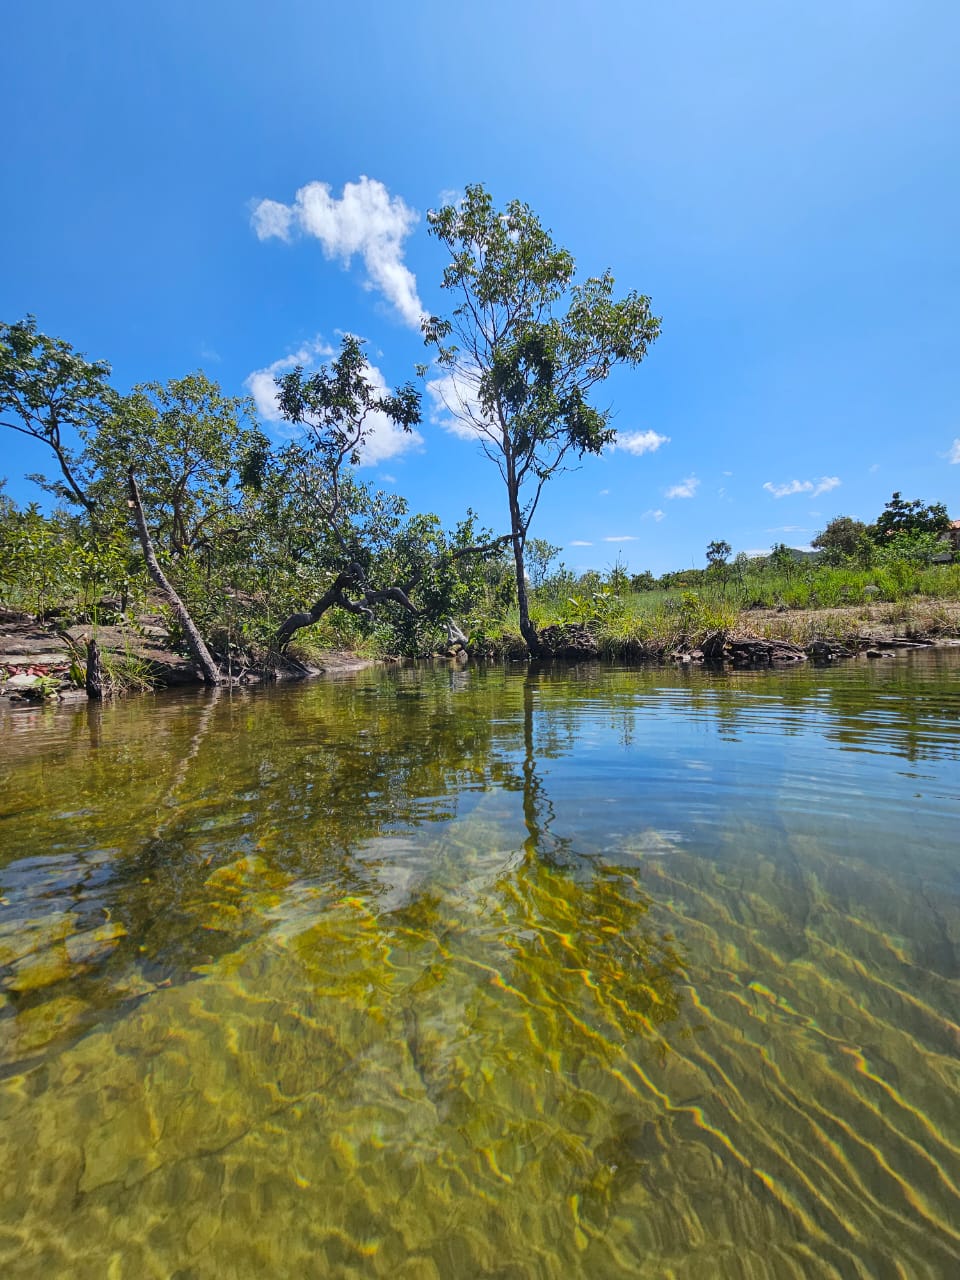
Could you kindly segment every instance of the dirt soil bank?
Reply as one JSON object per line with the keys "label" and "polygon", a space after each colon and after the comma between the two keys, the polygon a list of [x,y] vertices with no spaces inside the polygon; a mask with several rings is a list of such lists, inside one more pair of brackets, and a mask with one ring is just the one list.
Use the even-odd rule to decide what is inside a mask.
{"label": "dirt soil bank", "polygon": [[[95,632],[89,624],[63,628],[4,610],[0,605],[0,696],[35,698],[39,689],[56,687],[56,696],[63,700],[86,700],[86,693],[75,677],[86,661],[86,642]],[[108,668],[114,663],[133,664],[157,687],[195,686],[201,683],[192,660],[169,647],[162,628],[156,624],[131,627],[101,625],[96,628],[96,637]],[[351,652],[327,651],[308,667],[290,672],[298,675],[341,674],[372,666],[372,661]],[[250,683],[256,678],[250,674],[243,682]]]}
{"label": "dirt soil bank", "polygon": [[850,641],[891,638],[906,635],[918,640],[952,643],[960,636],[960,601],[918,598],[902,604],[851,605],[814,610],[758,609],[744,611],[739,618],[743,634],[769,635],[812,640],[818,637],[844,638]]}

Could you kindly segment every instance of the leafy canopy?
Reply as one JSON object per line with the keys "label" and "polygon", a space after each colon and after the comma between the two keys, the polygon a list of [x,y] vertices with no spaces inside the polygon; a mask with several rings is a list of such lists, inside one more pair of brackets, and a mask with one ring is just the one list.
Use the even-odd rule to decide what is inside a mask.
{"label": "leafy canopy", "polygon": [[896,491],[875,523],[875,541],[883,544],[891,535],[903,534],[942,533],[949,528],[950,520],[946,507],[941,503],[926,505],[919,499],[903,501],[900,491]]}
{"label": "leafy canopy", "polygon": [[138,385],[94,433],[82,430],[86,441],[85,460],[96,479],[89,489],[102,509],[125,495],[127,468],[135,468],[149,521],[160,544],[175,559],[208,546],[239,508],[241,483],[262,470],[270,443],[255,424],[250,400],[225,396],[218,385],[200,371],[164,384],[153,382]]}
{"label": "leafy canopy", "polygon": [[528,205],[514,199],[500,213],[482,184],[468,187],[463,202],[428,214],[429,231],[451,252],[441,285],[459,299],[449,320],[433,316],[424,322],[425,340],[449,375],[439,386],[451,413],[472,425],[487,456],[496,463],[514,499],[529,481],[529,497],[514,514],[514,534],[524,538],[545,481],[562,468],[566,454],[598,453],[614,438],[609,411],[590,404],[589,394],[619,364],[638,365],[659,333],[660,321],[651,315],[649,299],[633,291],[620,301],[613,298],[614,279],[609,272],[574,285],[575,261],[568,251],[557,246]]}
{"label": "leafy canopy", "polygon": [[302,429],[302,439],[288,447],[278,458],[278,471],[286,477],[285,503],[299,506],[301,527],[319,534],[332,545],[334,561],[350,560],[363,567],[370,564],[395,536],[407,509],[402,499],[374,491],[357,480],[353,469],[360,463],[365,443],[383,418],[409,433],[420,421],[420,394],[408,383],[392,392],[377,389],[372,383],[362,341],[350,334],[344,336],[338,356],[321,369],[307,376],[300,366],[277,380],[279,408],[285,418]]}
{"label": "leafy canopy", "polygon": [[106,361],[89,361],[64,340],[39,333],[35,318],[30,315],[14,324],[0,324],[0,424],[39,441],[51,449],[59,462],[62,479],[51,482],[35,477],[49,491],[93,515],[94,503],[86,491],[82,464],[71,437],[93,434],[115,412],[121,398],[109,384],[110,366]]}
{"label": "leafy canopy", "polygon": [[722,540],[714,540],[709,543],[705,553],[709,567],[718,568],[724,566],[732,553],[732,548],[729,542]]}
{"label": "leafy canopy", "polygon": [[839,515],[832,520],[811,540],[811,546],[821,552],[822,561],[829,565],[842,565],[846,560],[870,558],[868,554],[870,546],[866,524],[849,516]]}

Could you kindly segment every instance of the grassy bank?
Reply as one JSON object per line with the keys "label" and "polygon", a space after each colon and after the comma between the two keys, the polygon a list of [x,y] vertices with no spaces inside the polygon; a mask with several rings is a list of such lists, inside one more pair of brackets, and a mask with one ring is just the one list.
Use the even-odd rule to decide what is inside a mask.
{"label": "grassy bank", "polygon": [[[899,636],[933,640],[960,636],[960,566],[937,566],[921,576],[934,591],[928,594],[915,590],[920,584],[910,577],[908,592],[894,574],[885,578],[836,570],[824,570],[818,582],[793,583],[770,581],[763,591],[739,592],[722,583],[708,589],[615,593],[603,588],[587,598],[569,597],[564,600],[542,593],[537,596],[532,612],[538,628],[578,626],[590,633],[601,656],[623,660],[664,658],[676,651],[696,650],[714,633],[791,642],[804,648],[819,640],[830,640],[856,648],[870,640]],[[513,615],[496,634],[489,626],[483,637],[489,651],[499,656],[520,656],[524,652],[517,617]],[[793,585],[794,591],[787,593],[782,588]]]}

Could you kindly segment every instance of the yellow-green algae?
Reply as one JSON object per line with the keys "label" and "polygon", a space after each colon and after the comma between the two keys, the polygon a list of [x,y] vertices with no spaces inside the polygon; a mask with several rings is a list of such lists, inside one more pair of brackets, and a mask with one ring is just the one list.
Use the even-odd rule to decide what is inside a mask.
{"label": "yellow-green algae", "polygon": [[59,722],[4,764],[11,846],[0,870],[3,1077],[0,1081],[0,1269],[9,1276],[350,1276],[949,1277],[960,1267],[960,1000],[956,958],[960,934],[953,825],[958,815],[957,668],[942,664],[877,675],[723,682],[599,671],[581,679],[413,676],[213,702],[174,699],[138,714],[131,705]]}

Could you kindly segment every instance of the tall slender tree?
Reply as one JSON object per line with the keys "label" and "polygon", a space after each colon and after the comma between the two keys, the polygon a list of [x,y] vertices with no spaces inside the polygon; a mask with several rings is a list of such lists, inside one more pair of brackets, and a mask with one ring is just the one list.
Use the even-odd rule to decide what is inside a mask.
{"label": "tall slender tree", "polygon": [[448,205],[428,215],[429,230],[451,254],[441,285],[458,299],[449,318],[429,317],[423,325],[426,344],[433,349],[444,374],[427,385],[455,416],[473,428],[484,454],[496,465],[506,487],[521,629],[530,653],[536,657],[542,649],[529,613],[524,548],[544,484],[586,453],[599,454],[614,438],[609,409],[590,404],[590,395],[617,365],[637,366],[660,331],[660,320],[651,314],[649,298],[633,291],[619,301],[613,298],[614,280],[609,271],[574,285],[575,264],[570,252],[557,246],[528,205],[514,199],[500,212],[483,185],[472,185],[459,205]]}

